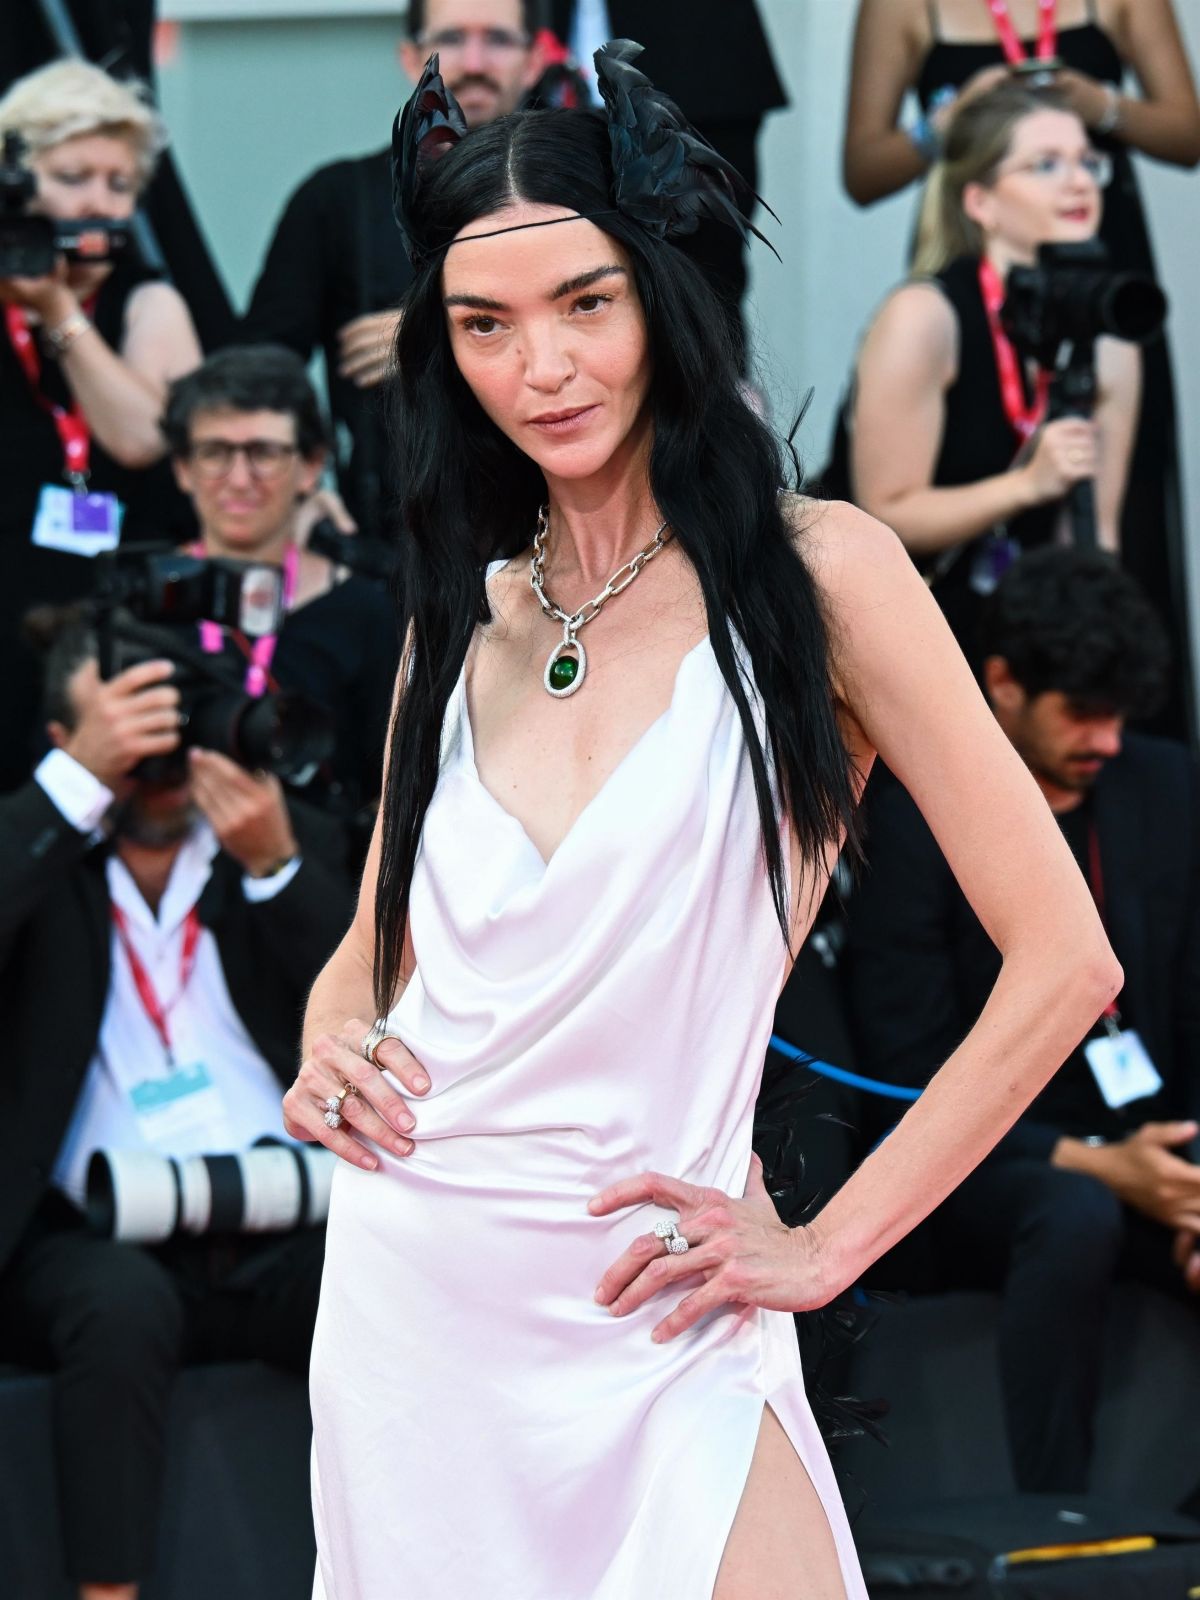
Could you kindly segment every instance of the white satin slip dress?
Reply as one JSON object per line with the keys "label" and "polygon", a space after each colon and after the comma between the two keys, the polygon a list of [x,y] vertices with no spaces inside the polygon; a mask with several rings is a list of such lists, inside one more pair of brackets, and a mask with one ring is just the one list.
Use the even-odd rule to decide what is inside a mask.
{"label": "white satin slip dress", "polygon": [[649,1332],[698,1280],[674,1284],[622,1319],[594,1303],[595,1284],[631,1241],[669,1213],[645,1205],[595,1219],[586,1201],[612,1181],[650,1168],[741,1196],[749,1169],[752,1117],[786,955],[761,854],[757,805],[740,721],[706,638],[681,661],[670,707],[632,747],[546,863],[521,826],[480,783],[461,675],[447,710],[440,779],[426,817],[410,900],[416,970],[389,1023],[428,1070],[433,1088],[416,1103],[416,1152],[368,1171],[337,1165],[311,1371],[314,1511],[319,1552],[313,1600],[710,1600],[767,1404],[775,1411],[820,1496],[836,1542],[847,1600],[867,1600],[845,1511],[805,1393],[791,1314],[727,1306],[662,1346]]}

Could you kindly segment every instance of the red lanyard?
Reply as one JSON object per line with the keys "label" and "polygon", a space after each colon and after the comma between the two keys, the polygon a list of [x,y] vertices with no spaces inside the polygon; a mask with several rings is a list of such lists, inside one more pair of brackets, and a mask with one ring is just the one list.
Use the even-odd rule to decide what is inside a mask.
{"label": "red lanyard", "polygon": [[[257,638],[251,647],[244,687],[247,694],[254,698],[260,697],[267,688],[270,669],[278,641],[278,634],[274,633]],[[291,542],[286,552],[283,563],[282,596],[282,612],[286,616],[293,606],[298,585],[300,558],[298,546]],[[202,650],[210,654],[219,654],[223,648],[223,632],[219,625],[210,621],[202,621],[199,625]],[[195,546],[194,553],[203,554],[202,548]]]}
{"label": "red lanyard", "polygon": [[1003,405],[1010,424],[1023,443],[1029,439],[1043,420],[1048,402],[1051,374],[1042,368],[1038,371],[1033,402],[1026,402],[1019,358],[1001,323],[1000,314],[1005,298],[1004,285],[995,267],[985,256],[979,262],[979,282],[993,343]]}
{"label": "red lanyard", "polygon": [[[1107,922],[1099,837],[1094,819],[1088,818],[1088,850],[1089,884],[1102,924],[1107,934]],[[1115,1025],[1119,1020],[1120,1014],[1115,999],[1109,1002],[1102,1015],[1107,1025]]]}
{"label": "red lanyard", "polygon": [[36,403],[52,417],[63,449],[65,476],[78,493],[84,490],[90,467],[90,431],[77,401],[68,410],[47,397],[41,389],[41,358],[25,313],[19,306],[8,304],[5,308],[5,321],[10,342],[29,383]]}
{"label": "red lanyard", "polygon": [[[1009,64],[1014,66],[1028,59],[1028,53],[1011,20],[1007,0],[987,0],[1004,54]],[[1035,53],[1039,60],[1055,59],[1057,51],[1056,0],[1039,0],[1039,34]]]}
{"label": "red lanyard", "polygon": [[202,929],[196,907],[190,910],[185,921],[181,953],[179,988],[167,1006],[162,1003],[146,968],[134,947],[129,932],[127,919],[122,909],[112,902],[110,909],[114,927],[127,959],[138,995],[145,1012],[162,1043],[168,1064],[174,1066],[174,1060],[169,1029],[169,1016],[182,997],[195,968],[198,945]]}

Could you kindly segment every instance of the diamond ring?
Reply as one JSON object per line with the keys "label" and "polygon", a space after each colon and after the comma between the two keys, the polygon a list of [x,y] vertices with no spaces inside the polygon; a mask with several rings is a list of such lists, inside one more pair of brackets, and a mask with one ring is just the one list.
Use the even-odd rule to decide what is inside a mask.
{"label": "diamond ring", "polygon": [[654,1231],[657,1237],[663,1241],[669,1254],[682,1255],[690,1249],[689,1241],[679,1233],[677,1225],[674,1221],[664,1220],[655,1224]]}

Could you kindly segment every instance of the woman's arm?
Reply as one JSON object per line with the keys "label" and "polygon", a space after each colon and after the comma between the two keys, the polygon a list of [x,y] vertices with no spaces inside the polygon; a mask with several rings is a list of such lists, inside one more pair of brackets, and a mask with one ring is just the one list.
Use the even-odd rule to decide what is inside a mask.
{"label": "woman's arm", "polygon": [[[797,535],[801,553],[826,598],[847,747],[864,778],[876,750],[911,792],[977,916],[1002,954],[1001,973],[980,1018],[897,1126],[810,1223],[792,1230],[782,1224],[766,1191],[756,1156],[741,1199],[653,1171],[622,1179],[591,1199],[589,1209],[596,1217],[646,1202],[676,1210],[688,1253],[668,1256],[654,1234],[639,1234],[600,1279],[595,1299],[620,1317],[683,1278],[704,1279],[662,1317],[651,1334],[657,1342],[676,1337],[706,1314],[732,1302],[794,1311],[822,1306],[858,1279],[870,1264],[927,1216],[999,1141],[1119,990],[1122,976],[1079,870],[1033,779],[994,720],[936,605],[892,532],[847,505],[829,505]],[[804,934],[816,900],[793,847],[791,876],[796,887],[794,935]]]}
{"label": "woman's arm", "polygon": [[939,1204],[1009,1129],[1120,989],[1122,978],[1087,887],[1034,780],[991,714],[937,607],[889,531],[848,507],[832,506],[802,535],[805,558],[827,599],[835,644],[836,670],[851,740],[877,751],[915,799],[972,908],[1002,956],[1001,973],[980,1018],[887,1139],[874,1151],[810,1226],[828,1281],[846,1286]]}
{"label": "woman's arm", "polygon": [[897,124],[903,98],[915,81],[927,44],[913,22],[911,5],[895,0],[861,0],[855,29],[843,149],[843,183],[849,196],[864,207],[909,185],[926,172],[927,164],[909,137]]}
{"label": "woman's arm", "polygon": [[[1141,96],[1119,95],[1117,132],[1120,140],[1132,148],[1162,161],[1193,168],[1200,160],[1200,102],[1171,0],[1122,0],[1111,27],[1124,60],[1134,70],[1142,90]],[[1112,111],[1113,101],[1111,88],[1075,71],[1063,71],[1056,75],[1056,84],[1090,127],[1102,126]]]}
{"label": "woman's arm", "polygon": [[[186,304],[172,287],[158,283],[145,285],[131,296],[120,354],[111,347],[93,325],[76,337],[60,358],[63,374],[97,441],[116,460],[128,468],[144,468],[161,458],[167,448],[159,428],[168,382],[194,368],[201,359],[200,347]],[[82,309],[76,296],[66,283],[58,283],[37,308],[45,325],[53,330]]]}
{"label": "woman's arm", "polygon": [[959,358],[957,320],[945,296],[931,284],[916,282],[901,287],[884,303],[863,344],[857,366],[850,446],[851,476],[855,502],[873,516],[887,522],[913,556],[928,556],[959,545],[1035,506],[1061,498],[1074,481],[1093,475],[1096,463],[1094,423],[1065,417],[1042,428],[1033,455],[1019,466],[960,487],[934,487],[932,482],[941,446],[946,413],[945,394],[956,378]]}
{"label": "woman's arm", "polygon": [[1098,396],[1095,412],[1099,465],[1095,486],[1097,536],[1101,548],[1116,553],[1120,548],[1121,515],[1140,412],[1142,359],[1139,347],[1127,342],[1103,337],[1096,345]]}

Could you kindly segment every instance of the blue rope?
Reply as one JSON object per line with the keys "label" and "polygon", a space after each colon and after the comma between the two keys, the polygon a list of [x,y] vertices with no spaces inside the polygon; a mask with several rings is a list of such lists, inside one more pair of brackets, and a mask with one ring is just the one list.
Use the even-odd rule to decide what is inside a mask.
{"label": "blue rope", "polygon": [[819,1075],[854,1088],[886,1098],[907,1101],[914,1101],[919,1098],[922,1091],[874,1080],[816,1059],[774,1033],[770,1039],[770,1048],[786,1058],[804,1065]]}

